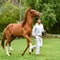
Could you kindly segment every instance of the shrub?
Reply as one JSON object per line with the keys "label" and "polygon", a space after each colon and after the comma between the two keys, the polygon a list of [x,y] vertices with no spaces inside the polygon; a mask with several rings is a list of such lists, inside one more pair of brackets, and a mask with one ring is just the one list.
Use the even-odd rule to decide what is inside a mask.
{"label": "shrub", "polygon": [[44,4],[44,11],[43,9],[41,18],[42,22],[44,25],[47,31],[51,33],[51,29],[57,21],[56,20],[56,15],[52,5],[50,4]]}
{"label": "shrub", "polygon": [[9,23],[13,23],[17,21],[18,19],[19,21],[20,14],[20,10],[19,12],[20,8],[16,6],[15,6],[12,4],[8,2],[4,3],[0,8],[0,31],[1,31],[5,28],[3,27],[7,27],[5,26],[9,24]]}

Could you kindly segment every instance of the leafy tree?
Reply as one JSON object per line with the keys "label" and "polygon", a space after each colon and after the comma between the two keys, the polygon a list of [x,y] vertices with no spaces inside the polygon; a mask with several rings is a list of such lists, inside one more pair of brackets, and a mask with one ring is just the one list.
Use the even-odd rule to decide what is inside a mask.
{"label": "leafy tree", "polygon": [[20,8],[15,6],[12,4],[8,2],[5,3],[5,5],[4,3],[2,7],[1,5],[0,16],[0,31],[2,31],[5,26],[6,28],[6,25],[10,24],[8,23],[13,23],[17,21],[18,19],[19,21],[20,13]]}
{"label": "leafy tree", "polygon": [[[21,0],[21,3],[20,0],[17,0],[18,2],[20,2],[21,4],[20,8],[21,8],[19,13],[20,13],[20,15],[18,14],[18,12],[16,12],[17,14],[19,15],[20,18],[20,15],[21,15],[21,21],[24,18],[25,11],[28,7],[31,7],[36,10],[39,11],[40,13],[42,13],[41,17],[40,18],[42,20],[42,22],[44,24],[46,30],[47,30],[47,32],[49,32],[49,33],[60,33],[60,0]],[[6,11],[8,11],[8,10],[10,11],[9,9],[11,8],[11,6],[13,6],[13,5],[9,6],[10,8],[8,8],[8,10],[7,10],[7,8],[3,7],[4,9],[3,9],[2,8],[0,9],[0,19],[2,20],[0,21],[1,23],[0,24],[5,24],[1,22],[1,21],[3,21],[4,22],[4,20],[6,20],[5,23],[7,22],[8,19],[10,22],[15,22],[16,21],[16,17],[13,18],[13,21],[12,20],[10,20],[11,18],[8,18],[6,19],[7,16],[9,16],[9,15],[7,15],[8,13]],[[12,14],[12,16],[15,10],[15,8],[14,7],[12,7],[13,13],[9,13]],[[10,0],[10,1],[13,1],[16,2],[16,0]],[[36,22],[36,20],[34,20],[34,23]],[[5,12],[3,12],[5,8]],[[19,18],[17,18],[17,20],[19,20]],[[2,16],[5,18],[2,18]],[[5,15],[2,14],[4,13]],[[18,7],[15,7],[18,8]],[[15,16],[16,14],[14,15]],[[2,0],[1,0],[2,1]],[[9,3],[8,4],[9,4]],[[14,4],[14,3],[13,4]],[[6,5],[5,6],[6,6]],[[7,6],[8,6],[8,5]],[[2,12],[1,11],[2,11]],[[10,16],[11,17],[11,16]],[[7,24],[8,24],[8,23]]]}
{"label": "leafy tree", "polygon": [[1,0],[0,1],[0,7],[2,5],[3,1]]}
{"label": "leafy tree", "polygon": [[56,5],[56,1],[54,0],[33,0],[33,3],[32,0],[31,0],[28,2],[29,6],[30,6],[35,9],[41,12],[39,13],[42,13],[42,16],[40,17],[42,21],[43,25],[44,23],[45,29],[49,32],[51,32],[51,28],[53,27],[56,22],[56,17],[55,10],[54,9]]}
{"label": "leafy tree", "polygon": [[44,10],[42,10],[42,14],[41,18],[43,25],[44,23],[45,29],[49,32],[50,32],[52,27],[53,27],[56,22],[56,15],[52,5],[50,4],[44,4]]}

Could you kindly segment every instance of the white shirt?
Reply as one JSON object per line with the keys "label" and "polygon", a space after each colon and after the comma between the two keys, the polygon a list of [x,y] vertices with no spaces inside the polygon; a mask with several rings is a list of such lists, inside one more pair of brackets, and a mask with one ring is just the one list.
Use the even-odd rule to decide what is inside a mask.
{"label": "white shirt", "polygon": [[34,37],[38,36],[42,36],[42,32],[44,32],[44,29],[43,24],[40,24],[36,23],[32,30],[32,36],[36,36]]}

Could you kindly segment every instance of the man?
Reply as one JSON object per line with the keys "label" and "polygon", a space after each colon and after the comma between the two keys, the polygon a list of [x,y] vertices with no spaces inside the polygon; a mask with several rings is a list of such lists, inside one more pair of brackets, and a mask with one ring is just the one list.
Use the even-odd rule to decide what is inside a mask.
{"label": "man", "polygon": [[45,32],[43,25],[44,24],[42,24],[40,19],[37,19],[37,23],[35,25],[32,30],[32,36],[36,38],[35,39],[36,45],[32,46],[31,45],[31,49],[32,51],[35,47],[36,49],[36,54],[39,55],[40,53],[40,46],[41,48],[43,44],[42,39],[42,32]]}

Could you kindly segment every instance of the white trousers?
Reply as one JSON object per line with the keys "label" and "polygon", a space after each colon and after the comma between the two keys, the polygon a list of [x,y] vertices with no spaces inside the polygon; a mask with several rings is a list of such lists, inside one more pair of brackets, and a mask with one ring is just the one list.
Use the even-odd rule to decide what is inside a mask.
{"label": "white trousers", "polygon": [[42,41],[42,37],[37,38],[36,36],[35,43],[37,44],[31,47],[32,49],[36,48],[36,54],[40,54],[40,47],[42,47],[43,42]]}

